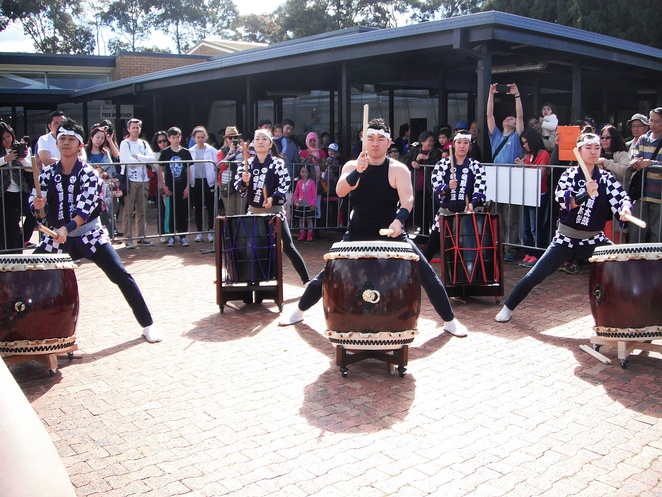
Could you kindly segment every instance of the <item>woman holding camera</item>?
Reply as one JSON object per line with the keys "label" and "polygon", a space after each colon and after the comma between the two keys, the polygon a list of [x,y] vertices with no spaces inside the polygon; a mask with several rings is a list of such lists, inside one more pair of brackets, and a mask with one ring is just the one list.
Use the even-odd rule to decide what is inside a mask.
{"label": "woman holding camera", "polygon": [[30,218],[27,201],[30,191],[30,185],[23,176],[21,167],[27,171],[31,171],[31,157],[29,147],[25,144],[18,143],[13,129],[4,122],[0,122],[0,130],[3,152],[0,160],[0,250],[10,250],[14,253],[21,253],[23,245],[20,226],[21,215],[26,215]]}

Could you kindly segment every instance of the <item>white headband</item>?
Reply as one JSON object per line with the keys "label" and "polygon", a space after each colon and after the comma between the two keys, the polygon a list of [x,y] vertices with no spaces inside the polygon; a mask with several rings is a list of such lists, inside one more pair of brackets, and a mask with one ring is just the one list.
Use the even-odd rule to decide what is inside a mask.
{"label": "white headband", "polygon": [[392,138],[391,137],[391,135],[382,129],[378,129],[368,128],[367,131],[367,136],[369,136],[372,134],[382,135],[388,139]]}
{"label": "white headband", "polygon": [[459,139],[465,139],[471,142],[472,136],[473,135],[469,134],[457,133],[453,139],[453,142],[457,141]]}
{"label": "white headband", "polygon": [[81,135],[72,130],[68,130],[63,128],[59,128],[57,134],[57,138],[58,138],[63,135],[72,136],[76,137],[82,145],[84,142],[84,140]]}
{"label": "white headband", "polygon": [[595,144],[600,145],[600,138],[596,135],[590,134],[586,134],[582,140],[577,142],[577,148],[581,148],[583,146],[587,144]]}
{"label": "white headband", "polygon": [[263,129],[256,129],[254,135],[256,136],[259,134],[261,134],[265,136],[271,141],[273,141],[273,137],[272,136],[267,130]]}

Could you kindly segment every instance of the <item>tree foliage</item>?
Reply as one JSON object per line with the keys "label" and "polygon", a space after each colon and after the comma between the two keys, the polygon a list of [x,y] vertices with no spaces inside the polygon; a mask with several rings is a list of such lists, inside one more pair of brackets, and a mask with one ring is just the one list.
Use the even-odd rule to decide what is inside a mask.
{"label": "tree foliage", "polygon": [[482,10],[496,10],[577,28],[628,40],[662,49],[662,38],[659,33],[662,25],[662,11],[659,7],[659,0],[641,0],[634,2],[627,0],[611,0],[605,4],[599,4],[589,0],[488,0],[482,5]]}
{"label": "tree foliage", "polygon": [[101,13],[101,19],[104,24],[109,27],[116,36],[108,42],[108,47],[112,54],[124,50],[135,52],[142,48],[140,43],[149,37],[155,21],[155,16],[151,0],[114,0],[108,4],[106,10]]}
{"label": "tree foliage", "polygon": [[177,54],[186,53],[194,44],[211,35],[227,39],[236,37],[236,32],[232,29],[238,14],[236,6],[231,0],[181,0],[177,1],[169,0],[161,0],[155,4],[155,27],[168,34],[175,44]]}
{"label": "tree foliage", "polygon": [[43,53],[87,54],[93,53],[94,48],[94,35],[82,20],[83,9],[80,0],[3,0],[0,26],[4,29],[9,21],[19,22],[25,32],[32,40],[36,51]]}
{"label": "tree foliage", "polygon": [[412,0],[411,5],[412,12],[411,21],[418,22],[433,20],[458,16],[477,12],[482,4],[484,0]]}

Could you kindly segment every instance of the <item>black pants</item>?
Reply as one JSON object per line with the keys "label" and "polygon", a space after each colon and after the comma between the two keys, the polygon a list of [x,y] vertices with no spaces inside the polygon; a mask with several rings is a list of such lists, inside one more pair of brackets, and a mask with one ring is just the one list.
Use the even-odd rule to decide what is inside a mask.
{"label": "black pants", "polygon": [[[137,284],[131,275],[124,267],[119,256],[111,244],[105,244],[98,247],[96,251],[88,258],[93,262],[105,273],[109,280],[117,285],[132,310],[134,315],[140,326],[145,327],[153,324],[153,319],[144,299]],[[75,260],[82,258],[83,254],[76,245],[80,239],[79,237],[71,237],[65,245],[66,252]],[[46,253],[40,246],[33,252],[38,253]],[[79,240],[71,240],[76,238],[79,238]]]}
{"label": "black pants", "polygon": [[206,179],[199,178],[195,179],[194,187],[190,188],[190,192],[193,206],[195,210],[196,231],[203,231],[203,199],[204,201],[204,206],[207,210],[207,229],[211,231],[214,229],[214,188],[209,186]]}

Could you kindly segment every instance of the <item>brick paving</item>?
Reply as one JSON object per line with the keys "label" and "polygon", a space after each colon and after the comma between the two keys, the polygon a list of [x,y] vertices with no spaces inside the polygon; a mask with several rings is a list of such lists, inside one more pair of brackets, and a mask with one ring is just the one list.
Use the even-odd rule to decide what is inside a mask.
{"label": "brick paving", "polygon": [[[601,349],[615,364],[606,366],[577,348],[594,334],[587,294],[588,276],[557,273],[533,292],[517,310],[510,324],[496,324],[493,319],[499,307],[490,296],[453,303],[458,317],[471,331],[464,340],[440,332],[440,323],[424,295],[418,337],[411,347],[407,376],[391,376],[385,363],[369,360],[350,366],[348,378],[342,378],[335,364],[334,349],[323,334],[326,329],[321,304],[310,310],[302,324],[286,328],[277,327],[278,307],[270,301],[255,306],[232,301],[221,315],[215,300],[215,255],[199,252],[212,245],[192,243],[189,248],[144,247],[133,251],[117,246],[122,259],[139,284],[166,340],[152,345],[141,339],[140,329],[118,291],[93,264],[84,261],[77,270],[81,303],[77,332],[80,355],[71,362],[61,357],[59,373],[54,378],[37,362],[14,365],[10,369],[52,437],[79,496],[354,496],[662,496],[662,356],[653,352],[632,357],[627,371],[619,366],[614,349]],[[312,275],[323,266],[322,256],[337,236],[324,232],[322,240],[299,244]],[[303,287],[286,258],[284,282],[287,309],[297,301]],[[506,293],[526,270],[512,264],[505,269]]]}

